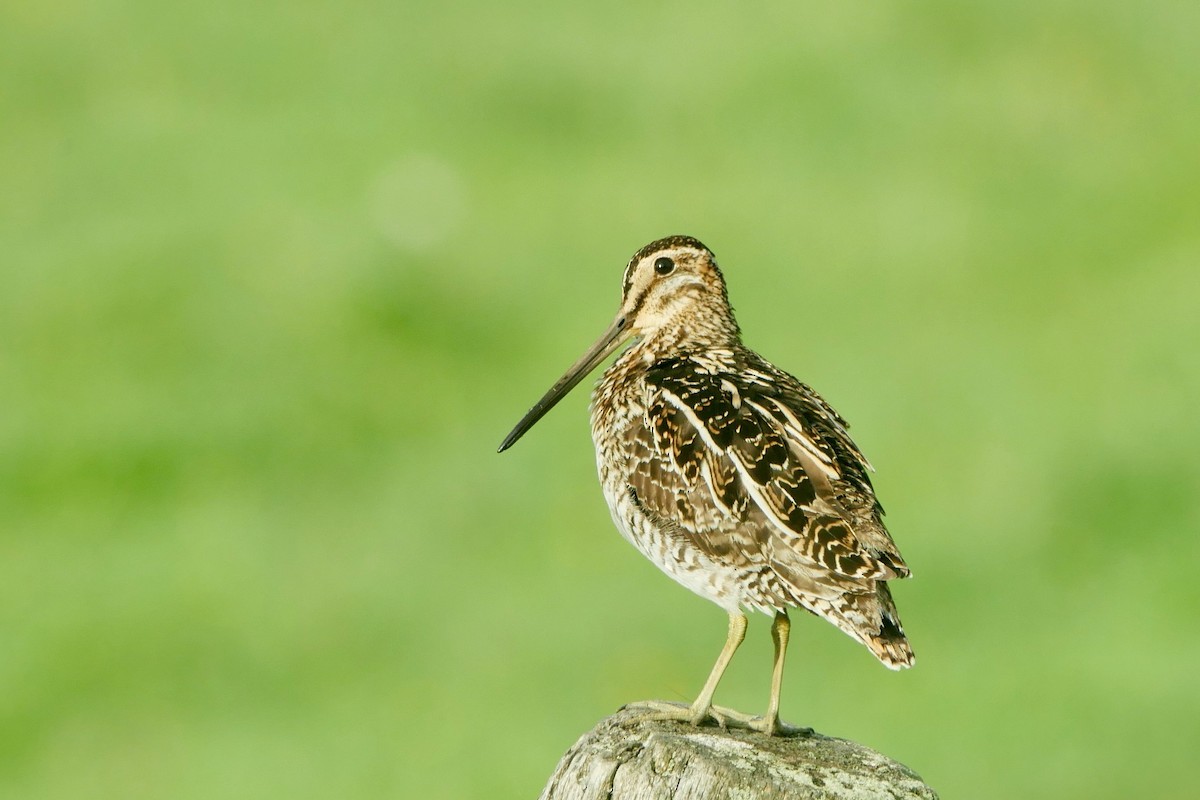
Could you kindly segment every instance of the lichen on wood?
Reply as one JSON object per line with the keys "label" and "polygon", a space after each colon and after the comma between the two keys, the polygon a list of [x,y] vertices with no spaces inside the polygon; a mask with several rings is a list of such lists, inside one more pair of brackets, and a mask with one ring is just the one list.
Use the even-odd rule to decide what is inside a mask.
{"label": "lichen on wood", "polygon": [[541,800],[767,800],[785,798],[832,800],[865,800],[884,797],[890,800],[936,800],[937,794],[909,768],[861,744],[813,733],[771,737],[756,732],[692,726],[675,722],[648,721],[635,711],[623,710],[607,718],[583,736],[566,752],[541,794]]}

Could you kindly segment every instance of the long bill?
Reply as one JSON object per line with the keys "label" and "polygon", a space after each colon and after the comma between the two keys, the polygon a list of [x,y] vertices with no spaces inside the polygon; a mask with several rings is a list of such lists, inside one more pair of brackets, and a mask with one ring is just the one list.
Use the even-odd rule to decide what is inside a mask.
{"label": "long bill", "polygon": [[631,334],[626,316],[623,312],[588,350],[546,393],[524,416],[502,442],[497,452],[503,452],[517,441],[572,389],[603,360],[627,340]]}

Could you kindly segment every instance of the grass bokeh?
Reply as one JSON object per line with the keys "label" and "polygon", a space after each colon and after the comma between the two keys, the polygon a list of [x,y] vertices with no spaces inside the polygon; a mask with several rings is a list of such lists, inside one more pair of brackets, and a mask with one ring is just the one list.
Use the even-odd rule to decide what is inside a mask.
{"label": "grass bokeh", "polygon": [[[693,4],[206,3],[65,0],[0,9],[0,796],[26,798],[531,798],[575,737],[622,703],[650,697],[690,701],[723,641],[724,614],[665,579],[615,534],[596,482],[582,386],[508,454],[493,452],[510,426],[612,318],[625,259],[654,237],[689,232],[716,250],[749,344],[823,393],[845,415],[872,462],[893,533],[916,575],[894,592],[919,659],[915,670],[893,675],[830,625],[797,616],[783,699],[784,718],[871,745],[911,766],[947,798],[1184,797],[1199,731],[1200,551],[1200,102],[1199,6],[1174,2],[813,3],[703,9]],[[718,702],[757,711],[766,704],[771,645],[761,618],[721,686]]]}

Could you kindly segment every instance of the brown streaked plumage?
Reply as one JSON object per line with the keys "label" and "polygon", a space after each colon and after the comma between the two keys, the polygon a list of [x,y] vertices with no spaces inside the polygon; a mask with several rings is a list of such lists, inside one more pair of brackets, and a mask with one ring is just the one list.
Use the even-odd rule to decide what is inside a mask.
{"label": "brown streaked plumage", "polygon": [[[658,702],[640,704],[653,717],[701,722],[708,718],[774,733],[782,729],[777,710],[789,629],[788,608],[802,608],[824,618],[866,646],[885,665],[894,669],[912,666],[913,656],[886,582],[911,574],[883,523],[883,513],[868,476],[871,466],[847,432],[847,423],[816,392],[744,346],[728,300],[724,279],[710,250],[694,238],[675,235],[644,246],[625,268],[621,309],[610,328],[522,419],[499,448],[506,450],[603,359],[631,338],[635,341],[604,374],[592,394],[591,419],[600,479],[615,522],[627,540],[673,579],[728,611],[730,624],[726,644],[697,700],[690,706]],[[711,705],[715,688],[747,629],[743,608],[774,615],[775,662],[768,713],[758,718]]]}

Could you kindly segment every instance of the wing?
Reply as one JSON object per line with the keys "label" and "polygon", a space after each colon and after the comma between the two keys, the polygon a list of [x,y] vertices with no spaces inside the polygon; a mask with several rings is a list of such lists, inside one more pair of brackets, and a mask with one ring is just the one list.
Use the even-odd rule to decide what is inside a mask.
{"label": "wing", "polygon": [[[646,373],[646,423],[652,435],[653,447],[631,479],[631,487],[661,517],[681,520],[686,533],[726,542],[732,524],[772,561],[801,562],[809,568],[855,579],[887,580],[908,575],[908,569],[882,523],[882,512],[867,475],[870,465],[849,436],[846,423],[815,391],[746,350],[723,362],[714,361],[716,353],[664,359],[651,366]],[[723,538],[709,534],[720,527],[726,530]]]}

